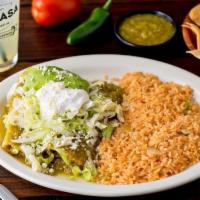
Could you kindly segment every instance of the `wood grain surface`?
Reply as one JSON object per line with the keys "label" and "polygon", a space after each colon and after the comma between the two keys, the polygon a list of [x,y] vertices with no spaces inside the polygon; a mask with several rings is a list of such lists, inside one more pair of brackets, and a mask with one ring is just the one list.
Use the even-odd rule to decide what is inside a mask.
{"label": "wood grain surface", "polygon": [[[144,54],[131,51],[122,47],[115,38],[111,29],[102,37],[97,38],[97,41],[93,43],[89,43],[81,47],[69,46],[65,43],[66,37],[69,31],[85,19],[86,19],[92,9],[97,6],[102,4],[103,0],[83,0],[81,14],[77,18],[70,22],[54,28],[49,29],[43,28],[36,24],[32,19],[30,10],[31,6],[31,0],[21,0],[20,21],[19,57],[19,61],[15,68],[5,73],[0,74],[0,81],[4,80],[5,78],[18,71],[34,64],[41,62],[64,57],[87,54],[116,54],[137,55],[151,58],[173,64],[196,74],[200,76],[200,61],[185,53],[186,47],[183,41],[180,26],[188,11],[200,1],[198,0],[113,0],[113,4],[111,10],[113,23],[123,14],[127,13],[129,11],[142,9],[143,10],[160,10],[167,13],[173,17],[177,23],[179,30],[176,40],[172,48],[166,52],[162,52],[155,54],[150,54],[150,52]],[[17,197],[21,198],[37,196],[67,196],[67,199],[78,199],[82,197],[75,195],[57,192],[53,190],[47,189],[28,182],[16,176],[4,169],[0,167],[0,183],[3,184],[11,190]],[[136,197],[133,199],[170,199],[175,198],[185,200],[193,200],[200,199],[200,180],[198,180],[186,185],[175,189],[160,193]],[[49,197],[45,199],[53,199]]]}

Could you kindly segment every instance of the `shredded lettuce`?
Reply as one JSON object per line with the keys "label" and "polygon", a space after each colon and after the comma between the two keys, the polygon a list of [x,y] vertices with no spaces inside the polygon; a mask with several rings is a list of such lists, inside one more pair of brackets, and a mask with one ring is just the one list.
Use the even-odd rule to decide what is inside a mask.
{"label": "shredded lettuce", "polygon": [[92,173],[90,169],[86,168],[82,171],[82,175],[83,179],[87,181],[91,181],[93,176],[92,177]]}
{"label": "shredded lettuce", "polygon": [[95,177],[97,173],[96,168],[94,164],[90,159],[89,161],[87,161],[84,168],[82,172],[82,178],[87,181],[92,181],[93,179],[93,177]]}
{"label": "shredded lettuce", "polygon": [[72,173],[74,177],[79,177],[82,173],[82,172],[79,166],[75,165],[77,166],[73,166],[72,169]]}
{"label": "shredded lettuce", "polygon": [[67,131],[72,132],[70,133],[75,133],[80,132],[86,134],[88,131],[88,127],[84,119],[82,119],[78,117],[74,117],[74,118],[70,120],[66,120],[65,123]]}
{"label": "shredded lettuce", "polygon": [[42,163],[45,163],[47,167],[54,159],[54,154],[52,152],[48,151],[46,153],[47,155],[44,159],[44,157],[41,153],[38,157],[37,155],[37,159],[40,163],[44,164]]}
{"label": "shredded lettuce", "polygon": [[92,181],[94,177],[95,177],[97,172],[96,173],[96,168],[93,162],[91,161],[87,161],[83,169],[81,170],[79,166],[73,166],[72,169],[72,176],[74,179],[78,178],[82,178],[86,181]]}
{"label": "shredded lettuce", "polygon": [[39,140],[44,140],[42,139],[46,136],[45,135],[50,133],[50,130],[48,129],[37,129],[32,131],[26,132],[19,137],[19,138],[11,140],[13,141],[11,142],[18,143],[33,143]]}
{"label": "shredded lettuce", "polygon": [[6,116],[5,114],[4,120],[5,126],[8,127],[9,125],[10,124],[19,126],[19,127],[24,129],[27,130],[33,129],[39,126],[40,122],[39,115],[39,107],[38,102],[35,96],[27,96],[19,98],[18,97],[13,100],[12,106],[10,110]]}
{"label": "shredded lettuce", "polygon": [[108,124],[106,128],[102,131],[102,134],[103,138],[110,138],[112,134],[114,127],[113,128],[112,124]]}
{"label": "shredded lettuce", "polygon": [[42,171],[42,169],[41,165],[39,161],[36,157],[35,155],[35,151],[33,147],[31,145],[23,144],[21,146],[22,153],[23,152],[26,159],[28,163],[29,164],[30,164],[33,170],[34,171],[38,171],[38,172]]}
{"label": "shredded lettuce", "polygon": [[57,151],[57,152],[66,165],[68,166],[72,163],[71,162],[68,157],[65,150],[63,149],[65,148],[56,148],[55,151]]}

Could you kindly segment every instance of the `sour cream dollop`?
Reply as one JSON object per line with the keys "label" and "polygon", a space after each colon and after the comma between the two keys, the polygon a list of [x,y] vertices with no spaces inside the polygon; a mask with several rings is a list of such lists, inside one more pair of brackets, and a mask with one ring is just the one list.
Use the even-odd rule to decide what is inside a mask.
{"label": "sour cream dollop", "polygon": [[55,115],[62,115],[66,112],[70,113],[70,118],[73,118],[79,111],[82,106],[86,103],[90,103],[89,95],[88,94],[85,90],[81,89],[74,89],[66,88],[63,82],[49,82],[36,92],[36,95],[39,101],[41,117],[46,119],[51,118]]}

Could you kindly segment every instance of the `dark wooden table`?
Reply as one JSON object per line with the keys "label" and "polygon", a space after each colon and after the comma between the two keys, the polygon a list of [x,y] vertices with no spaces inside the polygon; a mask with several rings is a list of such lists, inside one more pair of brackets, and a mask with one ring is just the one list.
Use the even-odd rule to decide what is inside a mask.
{"label": "dark wooden table", "polygon": [[[92,9],[102,2],[97,0],[82,0],[82,11],[80,17],[79,17],[71,22],[55,28],[47,29],[38,26],[32,19],[30,11],[31,4],[31,0],[21,0],[20,27],[19,61],[16,67],[10,71],[0,75],[0,80],[4,79],[10,75],[20,70],[37,63],[53,59],[77,55],[106,53],[123,54],[128,54],[133,55],[134,53],[120,46],[116,40],[111,34],[103,39],[101,37],[100,42],[80,47],[68,46],[65,42],[66,36],[69,31],[87,17]],[[176,21],[179,27],[188,11],[196,4],[199,3],[199,0],[113,0],[112,11],[113,21],[116,21],[119,16],[131,10],[146,9],[151,9],[164,11],[173,17]],[[84,197],[61,193],[35,185],[24,180],[16,176],[4,169],[0,167],[0,183],[8,187],[17,197],[22,198],[37,196],[64,196],[59,199],[65,199],[65,195],[69,199],[79,199]],[[169,63],[173,64],[199,75],[200,75],[200,61],[185,53],[186,48],[183,42],[181,33],[180,32],[173,47],[170,51],[153,55],[147,54],[146,56]],[[136,197],[133,199],[166,199],[179,198],[183,200],[191,200],[200,199],[200,180],[196,181],[186,185],[169,191],[148,195]],[[49,197],[47,198],[40,198],[43,199],[55,199]],[[140,56],[144,56],[143,54],[139,54]]]}

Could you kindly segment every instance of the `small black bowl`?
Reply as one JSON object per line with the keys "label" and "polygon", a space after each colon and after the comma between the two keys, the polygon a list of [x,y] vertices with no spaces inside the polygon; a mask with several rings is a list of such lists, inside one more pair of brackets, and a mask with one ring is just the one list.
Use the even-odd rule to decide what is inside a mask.
{"label": "small black bowl", "polygon": [[[142,51],[149,50],[156,50],[165,49],[165,48],[170,46],[174,40],[175,37],[177,32],[177,26],[174,20],[168,15],[160,11],[152,10],[139,10],[135,11],[132,11],[120,17],[118,21],[117,20],[114,26],[114,32],[119,42],[130,49],[138,50]],[[174,32],[173,36],[163,43],[156,45],[147,46],[143,45],[139,45],[137,44],[131,43],[124,39],[119,33],[119,28],[121,24],[126,18],[138,14],[151,14],[155,15],[160,16],[168,20],[174,27]]]}

